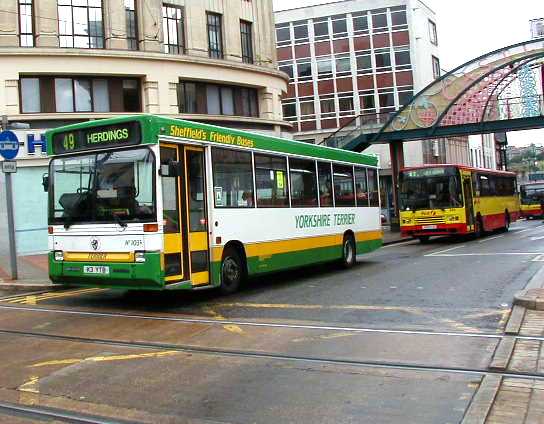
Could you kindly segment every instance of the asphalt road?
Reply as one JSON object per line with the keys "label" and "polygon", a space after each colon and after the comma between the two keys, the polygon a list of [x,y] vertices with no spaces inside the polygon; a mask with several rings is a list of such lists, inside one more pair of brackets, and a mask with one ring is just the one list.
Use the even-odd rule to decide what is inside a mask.
{"label": "asphalt road", "polygon": [[[262,278],[251,282],[242,292],[224,298],[212,292],[136,294],[97,289],[6,297],[0,303],[0,401],[81,412],[131,421],[209,423],[460,423],[502,334],[515,291],[521,290],[540,268],[544,259],[544,226],[539,220],[514,224],[509,233],[495,233],[478,240],[437,239],[423,245],[416,241],[388,246],[360,258],[356,267],[346,271],[327,265]],[[0,410],[0,421],[23,422],[36,418]]]}

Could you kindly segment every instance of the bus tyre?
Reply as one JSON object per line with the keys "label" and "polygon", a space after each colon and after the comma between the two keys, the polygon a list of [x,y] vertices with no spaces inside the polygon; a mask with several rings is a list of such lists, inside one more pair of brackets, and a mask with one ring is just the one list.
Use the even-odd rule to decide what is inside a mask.
{"label": "bus tyre", "polygon": [[243,262],[237,250],[232,248],[227,248],[224,253],[221,265],[221,280],[220,291],[224,294],[230,294],[235,292],[239,289],[244,277]]}
{"label": "bus tyre", "polygon": [[418,238],[420,242],[420,243],[425,244],[429,242],[430,236],[419,236]]}
{"label": "bus tyre", "polygon": [[341,263],[344,268],[351,268],[355,264],[356,260],[356,247],[354,239],[352,235],[345,235],[343,240],[342,249],[342,259]]}

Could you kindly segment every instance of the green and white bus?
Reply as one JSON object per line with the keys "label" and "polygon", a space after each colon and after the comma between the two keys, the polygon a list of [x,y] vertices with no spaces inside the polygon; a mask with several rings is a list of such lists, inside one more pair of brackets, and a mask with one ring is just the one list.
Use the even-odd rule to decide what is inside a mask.
{"label": "green and white bus", "polygon": [[199,123],[150,115],[140,115],[80,123],[47,131],[48,154],[52,157],[44,184],[49,196],[49,275],[54,283],[75,286],[92,286],[143,290],[219,288],[226,293],[235,291],[246,277],[322,262],[338,260],[350,267],[355,261],[355,255],[375,250],[382,244],[377,163],[376,157]]}

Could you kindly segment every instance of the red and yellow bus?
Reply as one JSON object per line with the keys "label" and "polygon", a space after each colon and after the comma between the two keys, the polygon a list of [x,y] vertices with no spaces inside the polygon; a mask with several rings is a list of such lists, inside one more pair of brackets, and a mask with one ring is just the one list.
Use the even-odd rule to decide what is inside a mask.
{"label": "red and yellow bus", "polygon": [[519,198],[516,189],[516,177],[514,173],[481,169],[458,165],[425,165],[425,166],[402,169],[400,176],[399,200],[401,233],[405,237],[417,237],[423,242],[436,235],[453,235],[472,234],[481,235],[486,232],[498,229],[508,230],[510,223],[518,219],[520,212]]}
{"label": "red and yellow bus", "polygon": [[527,219],[538,217],[542,217],[544,215],[544,211],[542,208],[542,204],[544,201],[544,183],[529,183],[520,186],[520,200],[521,216]]}

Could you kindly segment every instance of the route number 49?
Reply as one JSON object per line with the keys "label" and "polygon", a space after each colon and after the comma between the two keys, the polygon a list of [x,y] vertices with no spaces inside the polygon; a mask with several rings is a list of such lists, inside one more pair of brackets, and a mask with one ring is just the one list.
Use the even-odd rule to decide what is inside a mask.
{"label": "route number 49", "polygon": [[63,142],[63,146],[65,150],[74,150],[75,146],[75,140],[74,135],[73,133],[69,133],[64,136]]}

